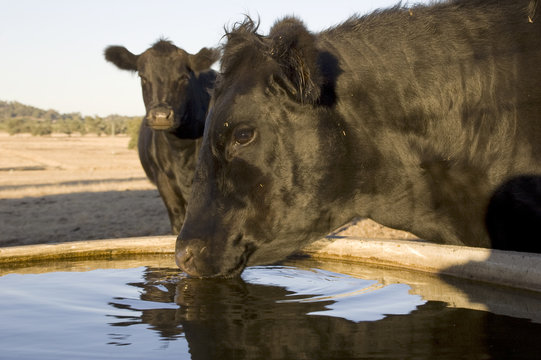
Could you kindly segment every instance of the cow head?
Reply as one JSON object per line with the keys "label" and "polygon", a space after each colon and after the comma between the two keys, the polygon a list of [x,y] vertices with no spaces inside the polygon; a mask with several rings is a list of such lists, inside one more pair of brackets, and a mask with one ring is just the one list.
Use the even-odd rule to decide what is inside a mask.
{"label": "cow head", "polygon": [[184,225],[176,244],[176,258],[178,266],[193,277],[236,276],[248,265],[271,263],[280,260],[339,225],[344,222],[332,209],[334,204],[345,200],[341,193],[346,191],[348,181],[335,171],[345,156],[341,140],[344,131],[341,122],[331,118],[332,89],[324,82],[329,69],[320,69],[320,55],[315,45],[315,37],[296,19],[288,18],[275,25],[267,37],[256,34],[257,26],[249,19],[228,33],[222,61],[222,67],[206,122],[202,147]]}
{"label": "cow head", "polygon": [[110,46],[105,51],[105,58],[123,70],[136,71],[140,77],[146,112],[146,124],[156,130],[175,130],[182,126],[193,126],[193,124],[183,124],[183,118],[188,111],[187,106],[190,94],[190,90],[194,85],[194,78],[198,73],[209,69],[212,64],[219,59],[219,50],[204,48],[194,55],[188,53],[165,40],[161,40],[139,55],[135,55],[122,46]]}

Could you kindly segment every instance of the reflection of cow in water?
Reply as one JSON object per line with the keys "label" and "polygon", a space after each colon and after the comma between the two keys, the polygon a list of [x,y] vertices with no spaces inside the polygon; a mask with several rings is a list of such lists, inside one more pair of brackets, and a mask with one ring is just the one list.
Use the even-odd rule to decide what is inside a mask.
{"label": "reflection of cow in water", "polygon": [[[541,175],[541,41],[541,21],[528,22],[528,0],[457,0],[409,9],[398,7],[347,20],[343,24],[314,35],[295,17],[277,22],[266,37],[258,33],[257,25],[249,19],[227,32],[220,75],[213,96],[185,223],[177,241],[176,258],[181,269],[195,277],[236,276],[248,265],[266,264],[278,261],[358,216],[371,218],[383,225],[412,232],[422,238],[440,243],[484,247],[500,246],[492,243],[485,227],[485,215],[491,195],[502,182],[524,174]],[[538,250],[540,238],[516,237],[507,241],[506,249]]]}
{"label": "reflection of cow in water", "polygon": [[147,176],[157,187],[168,211],[173,233],[178,234],[184,220],[186,204],[190,191],[197,154],[200,143],[197,139],[202,138],[205,118],[210,97],[209,91],[213,86],[217,74],[208,68],[218,60],[219,54],[217,50],[204,48],[194,55],[190,54],[167,41],[160,40],[140,55],[134,55],[125,48],[118,46],[110,46],[105,51],[105,58],[122,70],[137,71],[141,79],[143,98],[147,113],[140,130],[138,145],[140,159]]}
{"label": "reflection of cow in water", "polygon": [[[163,308],[141,310],[127,306],[118,297],[110,304],[114,307],[126,310],[133,310],[133,316],[119,315],[117,321],[111,324],[116,327],[114,334],[123,333],[122,327],[140,324],[148,324],[148,331],[157,331],[163,340],[179,342],[183,334],[189,345],[192,360],[222,359],[227,360],[258,359],[327,359],[404,358],[439,359],[528,358],[538,353],[538,336],[541,326],[528,320],[511,318],[484,311],[448,308],[442,302],[427,302],[408,315],[390,315],[379,321],[357,323],[337,317],[321,316],[308,316],[307,313],[323,311],[330,302],[283,302],[291,293],[280,287],[249,284],[240,278],[228,279],[204,279],[182,278],[177,282],[171,280],[177,272],[161,269],[148,269],[145,274],[146,281],[130,284],[139,288],[141,292],[140,298],[155,306],[160,302],[164,303]],[[179,306],[175,310],[170,307],[175,303]],[[514,336],[508,336],[511,327]],[[497,295],[499,289],[493,289]]]}

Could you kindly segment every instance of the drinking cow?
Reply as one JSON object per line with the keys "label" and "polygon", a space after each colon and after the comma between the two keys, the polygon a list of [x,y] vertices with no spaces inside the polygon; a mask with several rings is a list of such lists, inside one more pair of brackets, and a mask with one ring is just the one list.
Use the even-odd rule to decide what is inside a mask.
{"label": "drinking cow", "polygon": [[310,33],[301,21],[290,16],[276,23],[265,37],[249,18],[226,34],[221,70],[209,112],[186,220],[176,244],[176,262],[186,273],[199,277],[238,275],[246,265],[276,262],[357,216],[368,217],[384,225],[409,231],[424,239],[447,244],[540,251],[540,237],[513,238],[492,244],[485,226],[485,214],[491,197],[498,186],[520,175],[539,177],[541,168],[541,22],[528,14],[529,1],[459,0],[427,6],[397,7],[349,19],[340,25],[317,34]]}

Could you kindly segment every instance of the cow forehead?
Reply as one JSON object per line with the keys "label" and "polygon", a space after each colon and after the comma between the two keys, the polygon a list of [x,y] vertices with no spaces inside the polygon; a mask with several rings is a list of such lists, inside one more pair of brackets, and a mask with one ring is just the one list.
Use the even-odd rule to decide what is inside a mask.
{"label": "cow forehead", "polygon": [[244,83],[237,86],[232,86],[223,92],[215,100],[212,113],[213,121],[213,126],[230,126],[240,122],[247,123],[254,123],[263,117],[268,114],[269,110],[272,105],[272,100],[266,94],[264,85],[259,83],[252,83],[250,86]]}
{"label": "cow forehead", "polygon": [[174,51],[165,52],[158,52],[151,48],[146,51],[139,57],[138,66],[140,72],[155,72],[164,74],[187,71],[187,67],[189,59],[188,53],[178,48]]}

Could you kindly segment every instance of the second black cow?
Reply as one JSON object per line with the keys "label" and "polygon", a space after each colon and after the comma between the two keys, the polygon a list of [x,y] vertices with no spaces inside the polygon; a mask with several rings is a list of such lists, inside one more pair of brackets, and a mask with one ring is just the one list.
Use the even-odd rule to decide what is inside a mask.
{"label": "second black cow", "polygon": [[105,51],[105,58],[123,70],[136,71],[140,76],[145,107],[147,112],[140,129],[138,143],[139,156],[143,167],[149,179],[156,185],[168,211],[173,233],[178,234],[181,229],[190,192],[197,154],[200,144],[210,97],[209,91],[214,85],[217,73],[209,67],[219,59],[219,50],[204,48],[194,55],[188,53],[166,40],[160,40],[151,47],[138,56],[121,46],[110,46]]}

